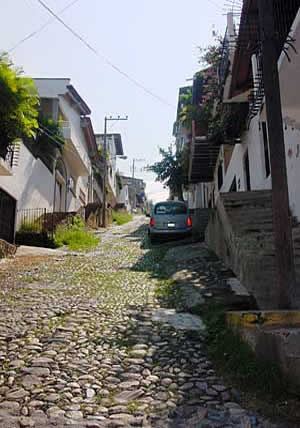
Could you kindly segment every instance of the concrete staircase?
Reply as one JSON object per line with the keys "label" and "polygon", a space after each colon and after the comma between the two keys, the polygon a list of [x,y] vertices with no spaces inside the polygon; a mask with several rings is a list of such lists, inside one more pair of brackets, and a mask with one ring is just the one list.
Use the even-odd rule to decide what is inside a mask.
{"label": "concrete staircase", "polygon": [[[278,303],[275,291],[276,282],[275,248],[274,246],[271,191],[253,191],[251,192],[238,192],[221,194],[217,204],[217,208],[211,215],[206,234],[206,238],[209,245],[225,262],[235,273],[243,284],[255,297],[260,308],[265,309],[275,308]],[[296,272],[300,283],[300,227],[296,220],[292,218],[293,226],[293,236]]]}

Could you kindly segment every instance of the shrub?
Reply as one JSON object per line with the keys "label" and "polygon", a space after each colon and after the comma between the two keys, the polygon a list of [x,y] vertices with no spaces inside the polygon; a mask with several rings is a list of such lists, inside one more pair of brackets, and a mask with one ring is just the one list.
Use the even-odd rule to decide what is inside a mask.
{"label": "shrub", "polygon": [[72,250],[77,251],[88,251],[96,247],[99,242],[99,238],[92,233],[88,232],[85,228],[84,222],[78,217],[74,217],[71,225],[61,225],[57,227],[55,234],[55,244],[59,247],[66,245]]}
{"label": "shrub", "polygon": [[118,225],[122,225],[132,221],[133,217],[132,215],[124,211],[114,211],[113,209],[112,214],[113,221],[115,221]]}

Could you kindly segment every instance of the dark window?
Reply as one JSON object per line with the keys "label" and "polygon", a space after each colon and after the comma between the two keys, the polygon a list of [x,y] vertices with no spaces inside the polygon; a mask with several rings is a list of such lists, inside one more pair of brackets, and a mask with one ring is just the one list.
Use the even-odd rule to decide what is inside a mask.
{"label": "dark window", "polygon": [[229,191],[231,192],[235,192],[237,191],[237,187],[236,178],[235,176],[231,184]]}
{"label": "dark window", "polygon": [[270,167],[269,150],[268,137],[267,126],[266,122],[263,122],[261,123],[262,127],[263,140],[264,150],[265,166],[266,172],[266,176],[267,178],[270,174]]}
{"label": "dark window", "polygon": [[160,203],[155,206],[155,214],[158,215],[178,215],[187,214],[187,207],[183,204],[178,203],[174,202],[175,203]]}
{"label": "dark window", "polygon": [[249,191],[251,190],[250,173],[249,160],[248,151],[247,151],[245,156],[244,159],[245,172],[246,178],[246,190]]}
{"label": "dark window", "polygon": [[218,169],[218,189],[220,190],[223,184],[223,165],[224,164],[220,163]]}
{"label": "dark window", "polygon": [[14,198],[13,198],[0,188],[0,238],[5,240],[13,244],[14,238],[15,216],[16,202]]}

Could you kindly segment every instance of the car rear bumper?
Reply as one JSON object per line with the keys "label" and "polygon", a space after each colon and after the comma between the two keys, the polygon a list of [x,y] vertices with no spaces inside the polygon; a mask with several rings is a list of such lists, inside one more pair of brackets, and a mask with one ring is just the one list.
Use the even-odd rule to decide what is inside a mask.
{"label": "car rear bumper", "polygon": [[181,236],[188,236],[192,234],[192,227],[184,229],[173,229],[175,230],[169,229],[160,229],[150,228],[149,227],[148,232],[151,237],[157,237],[157,238],[161,237],[161,238],[165,237],[169,237],[174,236],[172,237]]}

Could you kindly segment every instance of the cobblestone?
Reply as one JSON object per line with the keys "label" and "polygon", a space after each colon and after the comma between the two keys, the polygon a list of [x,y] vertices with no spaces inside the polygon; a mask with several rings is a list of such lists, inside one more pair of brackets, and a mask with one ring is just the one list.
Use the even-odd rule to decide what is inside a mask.
{"label": "cobblestone", "polygon": [[157,272],[161,265],[159,249],[141,248],[141,236],[144,232],[144,218],[138,217],[131,224],[112,228],[101,234],[101,243],[94,252],[86,254],[60,254],[33,260],[25,257],[1,265],[0,278],[0,427],[95,427],[219,427],[260,428],[268,426],[261,418],[248,412],[240,407],[230,389],[217,377],[202,351],[201,341],[202,323],[199,324],[199,336],[189,336],[186,325],[177,328],[165,321],[173,312],[161,319],[156,315],[162,311],[155,297],[155,290],[161,280]]}

